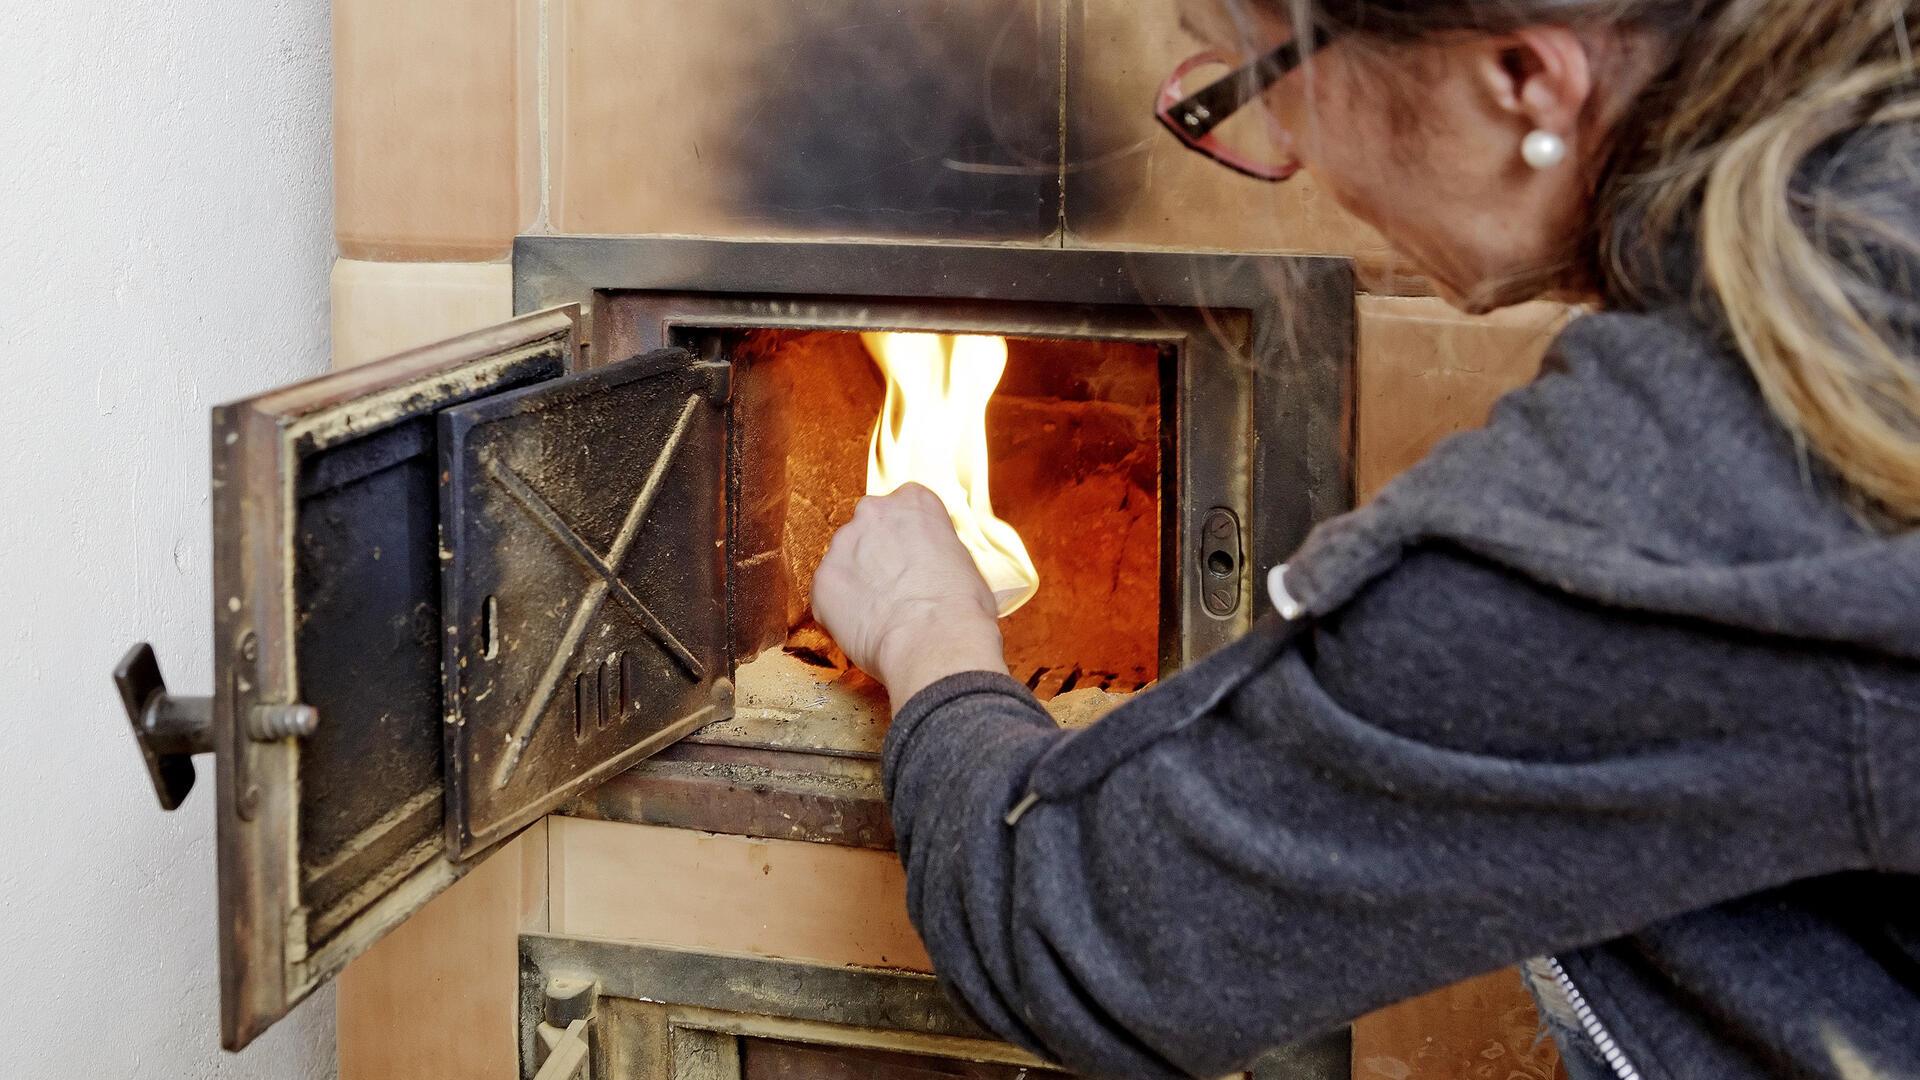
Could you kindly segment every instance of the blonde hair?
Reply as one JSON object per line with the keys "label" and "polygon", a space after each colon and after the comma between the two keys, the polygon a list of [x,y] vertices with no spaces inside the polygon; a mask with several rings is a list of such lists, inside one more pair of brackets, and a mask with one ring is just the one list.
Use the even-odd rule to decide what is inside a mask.
{"label": "blonde hair", "polygon": [[1920,206],[1920,81],[1915,81],[1913,0],[1279,0],[1284,8],[1306,7],[1322,27],[1387,40],[1412,40],[1447,31],[1499,32],[1541,24],[1644,29],[1665,53],[1664,71],[1628,106],[1596,188],[1593,227],[1569,258],[1614,303],[1632,306],[1671,294],[1663,255],[1686,238],[1702,289],[1693,298],[1725,326],[1772,410],[1883,523],[1899,529],[1920,524],[1920,312]]}

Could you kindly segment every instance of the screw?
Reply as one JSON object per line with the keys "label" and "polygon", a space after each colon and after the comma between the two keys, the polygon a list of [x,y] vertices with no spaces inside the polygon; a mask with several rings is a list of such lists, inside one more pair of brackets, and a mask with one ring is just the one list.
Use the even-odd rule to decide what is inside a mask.
{"label": "screw", "polygon": [[257,741],[270,742],[289,737],[302,738],[310,736],[317,729],[318,715],[314,707],[303,704],[264,704],[254,706],[249,713],[248,735]]}
{"label": "screw", "polygon": [[257,662],[259,653],[257,633],[249,631],[242,639],[240,643],[240,654],[243,660],[249,663]]}
{"label": "screw", "polygon": [[1230,614],[1236,606],[1235,598],[1231,591],[1224,589],[1210,589],[1205,592],[1205,602],[1209,613],[1218,616],[1224,616]]}

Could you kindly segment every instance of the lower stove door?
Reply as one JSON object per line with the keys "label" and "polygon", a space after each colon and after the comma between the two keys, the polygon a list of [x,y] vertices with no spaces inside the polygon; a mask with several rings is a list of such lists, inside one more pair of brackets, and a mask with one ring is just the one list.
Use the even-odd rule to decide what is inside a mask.
{"label": "lower stove door", "polygon": [[[1074,1075],[992,1037],[951,1004],[932,975],[543,934],[521,936],[521,1077],[539,1080],[924,1080],[938,1076],[987,1080],[1053,1080]],[[1345,1080],[1349,1075],[1349,1043],[1345,1029],[1332,1036],[1266,1054],[1247,1075],[1250,1080]]]}

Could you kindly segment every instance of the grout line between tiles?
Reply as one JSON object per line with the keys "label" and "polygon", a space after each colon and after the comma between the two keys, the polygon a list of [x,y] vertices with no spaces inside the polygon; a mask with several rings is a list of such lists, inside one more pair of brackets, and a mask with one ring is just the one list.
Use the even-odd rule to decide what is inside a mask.
{"label": "grout line between tiles", "polygon": [[1069,164],[1068,160],[1069,146],[1068,126],[1069,118],[1068,96],[1069,82],[1069,34],[1071,23],[1069,11],[1075,0],[1057,0],[1057,36],[1059,56],[1059,67],[1057,101],[1057,209],[1056,232],[1059,248],[1068,247],[1068,217],[1067,208]]}
{"label": "grout line between tiles", "polygon": [[550,75],[550,0],[538,0],[538,36],[537,59],[539,192],[539,207],[537,221],[537,232],[552,233],[551,218],[550,116],[551,110]]}

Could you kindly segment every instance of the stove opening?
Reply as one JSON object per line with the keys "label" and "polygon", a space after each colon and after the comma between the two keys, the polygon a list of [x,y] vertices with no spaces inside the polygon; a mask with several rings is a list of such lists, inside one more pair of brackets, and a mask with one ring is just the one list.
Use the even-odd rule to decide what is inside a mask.
{"label": "stove opening", "polygon": [[[986,447],[992,512],[1017,534],[1037,573],[1038,590],[1000,623],[1010,667],[1066,723],[1089,720],[1158,677],[1162,652],[1163,406],[1172,360],[1158,345],[1131,342],[1007,337],[1006,366],[986,409]],[[880,336],[843,331],[761,329],[728,334],[727,353],[735,361],[735,592],[738,707],[745,711],[831,708],[884,716],[884,693],[856,670],[812,617],[808,601],[813,573],[834,533],[868,489],[870,439],[886,398],[886,379],[872,352]]]}

